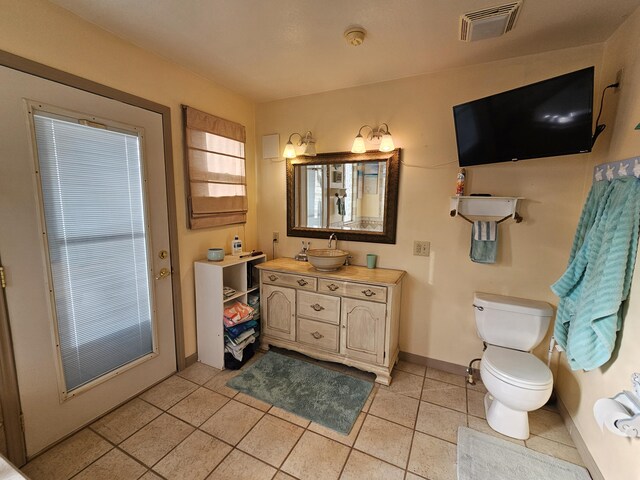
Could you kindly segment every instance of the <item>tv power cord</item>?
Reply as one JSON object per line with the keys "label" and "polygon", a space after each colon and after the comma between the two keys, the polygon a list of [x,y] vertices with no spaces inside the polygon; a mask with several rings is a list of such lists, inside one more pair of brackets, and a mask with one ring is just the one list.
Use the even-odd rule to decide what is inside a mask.
{"label": "tv power cord", "polygon": [[595,130],[592,137],[592,148],[600,134],[606,129],[606,124],[600,124],[600,118],[602,113],[604,98],[607,89],[612,88],[617,88],[621,85],[619,81],[609,85],[604,88],[602,94],[599,112],[596,121],[596,125]]}

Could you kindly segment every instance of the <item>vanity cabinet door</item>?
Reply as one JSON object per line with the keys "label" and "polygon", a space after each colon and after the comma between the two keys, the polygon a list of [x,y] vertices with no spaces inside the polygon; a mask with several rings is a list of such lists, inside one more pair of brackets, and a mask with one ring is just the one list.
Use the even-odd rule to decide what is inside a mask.
{"label": "vanity cabinet door", "polygon": [[295,341],[295,290],[290,288],[280,287],[265,284],[262,288],[262,293],[261,302],[262,310],[261,314],[264,333],[271,336],[289,340]]}
{"label": "vanity cabinet door", "polygon": [[373,363],[384,364],[384,341],[386,314],[386,304],[354,299],[344,298],[342,303],[341,326],[341,353],[347,357],[362,360]]}

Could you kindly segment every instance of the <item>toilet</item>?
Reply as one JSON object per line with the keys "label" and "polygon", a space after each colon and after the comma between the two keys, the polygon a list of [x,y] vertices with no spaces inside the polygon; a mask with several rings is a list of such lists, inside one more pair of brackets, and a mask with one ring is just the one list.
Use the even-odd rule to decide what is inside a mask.
{"label": "toilet", "polygon": [[480,363],[480,372],[482,380],[488,391],[484,399],[484,403],[487,421],[492,429],[504,435],[525,441],[529,436],[528,412],[538,409],[547,402],[552,392],[553,378],[551,371],[542,361],[529,352],[540,343],[546,334],[553,312],[552,306],[544,302],[485,293],[475,293],[473,303],[478,334],[487,345]]}

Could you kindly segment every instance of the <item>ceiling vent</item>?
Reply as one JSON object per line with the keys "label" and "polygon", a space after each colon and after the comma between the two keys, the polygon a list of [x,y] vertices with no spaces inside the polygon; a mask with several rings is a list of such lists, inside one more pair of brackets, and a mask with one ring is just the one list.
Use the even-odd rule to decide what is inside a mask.
{"label": "ceiling vent", "polygon": [[514,28],[517,18],[522,6],[522,1],[511,3],[466,13],[461,16],[460,29],[460,40],[468,42],[501,36]]}

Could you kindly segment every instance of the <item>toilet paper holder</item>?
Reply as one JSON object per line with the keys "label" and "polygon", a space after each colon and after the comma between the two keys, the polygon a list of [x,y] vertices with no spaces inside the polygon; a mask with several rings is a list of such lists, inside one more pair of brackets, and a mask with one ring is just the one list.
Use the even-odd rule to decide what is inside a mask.
{"label": "toilet paper holder", "polygon": [[615,422],[615,427],[628,437],[640,438],[640,373],[634,373],[632,376],[632,381],[634,389],[634,392],[624,390],[611,398],[624,406],[631,414],[630,418],[620,419]]}
{"label": "toilet paper holder", "polygon": [[640,437],[640,401],[636,395],[632,392],[626,390],[619,393],[612,398],[626,407],[633,415],[627,419],[620,419],[615,422],[615,427],[629,437]]}

